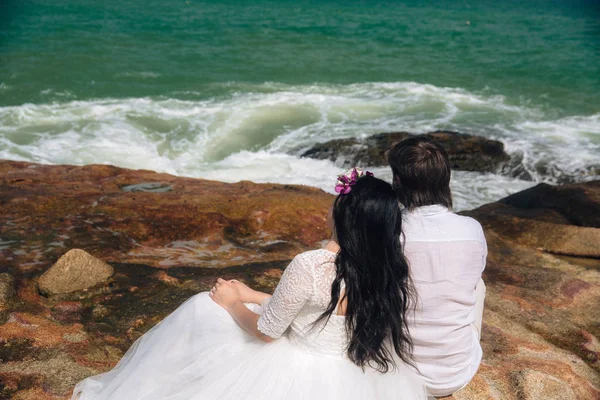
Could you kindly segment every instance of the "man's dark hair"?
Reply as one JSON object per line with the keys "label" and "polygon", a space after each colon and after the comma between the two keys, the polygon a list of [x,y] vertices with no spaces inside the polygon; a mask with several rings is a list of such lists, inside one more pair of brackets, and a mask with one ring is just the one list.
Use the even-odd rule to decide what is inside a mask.
{"label": "man's dark hair", "polygon": [[407,208],[411,209],[422,206],[439,204],[449,208],[453,207],[450,186],[451,169],[447,151],[438,143],[423,134],[405,139],[394,146],[388,153],[388,160],[393,172],[393,185],[399,201]]}

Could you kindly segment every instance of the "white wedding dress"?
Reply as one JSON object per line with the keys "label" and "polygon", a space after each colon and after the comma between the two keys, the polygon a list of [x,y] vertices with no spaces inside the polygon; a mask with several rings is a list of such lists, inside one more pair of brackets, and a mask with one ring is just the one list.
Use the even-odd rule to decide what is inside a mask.
{"label": "white wedding dress", "polygon": [[382,374],[370,368],[363,370],[352,363],[345,354],[347,342],[343,316],[332,316],[330,320],[313,327],[314,321],[323,313],[330,301],[331,285],[335,275],[335,254],[323,249],[299,254],[286,269],[271,299],[261,305],[247,305],[260,315],[258,327],[261,332],[278,340],[267,344],[247,334],[224,309],[212,301],[206,292],[195,295],[135,342],[114,369],[106,373],[90,377],[77,384],[72,399],[84,400],[237,400],[280,399],[284,400],[325,399],[363,400],[408,399],[426,399],[425,387],[420,377],[410,368],[400,362],[393,372]]}

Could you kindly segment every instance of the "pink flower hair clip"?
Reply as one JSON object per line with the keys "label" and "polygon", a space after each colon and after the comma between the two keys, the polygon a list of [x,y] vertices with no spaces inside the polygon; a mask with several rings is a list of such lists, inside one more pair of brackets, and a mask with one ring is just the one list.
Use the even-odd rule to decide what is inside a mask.
{"label": "pink flower hair clip", "polygon": [[361,169],[355,167],[344,174],[339,175],[335,188],[336,193],[343,194],[347,194],[351,192],[351,187],[357,182],[360,177],[365,176],[374,176],[374,174],[368,171],[363,172]]}

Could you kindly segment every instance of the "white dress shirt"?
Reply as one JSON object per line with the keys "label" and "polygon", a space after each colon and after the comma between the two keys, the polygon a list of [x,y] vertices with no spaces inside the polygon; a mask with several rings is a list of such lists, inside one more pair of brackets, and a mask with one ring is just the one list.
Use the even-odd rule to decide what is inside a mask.
{"label": "white dress shirt", "polygon": [[473,325],[475,320],[476,288],[485,267],[487,246],[481,225],[473,218],[457,215],[440,205],[431,205],[403,212],[403,234],[404,250],[410,266],[418,301],[414,314],[408,317],[410,332],[414,346],[413,356],[420,373],[425,378],[430,394],[436,396],[449,395],[467,384],[476,373],[482,358],[482,351],[477,330]]}

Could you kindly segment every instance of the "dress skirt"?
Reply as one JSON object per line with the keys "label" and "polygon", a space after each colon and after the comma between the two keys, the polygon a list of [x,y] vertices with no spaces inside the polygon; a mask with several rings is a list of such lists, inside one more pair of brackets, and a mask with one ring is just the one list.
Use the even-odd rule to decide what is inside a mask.
{"label": "dress skirt", "polygon": [[[317,351],[307,352],[285,336],[270,343],[265,343],[246,333],[224,309],[212,301],[206,291],[190,298],[166,318],[137,340],[111,371],[85,379],[75,386],[72,400],[243,400],[276,399],[294,400],[307,399],[381,400],[392,399],[426,399],[422,381],[412,370],[402,364],[393,372],[382,374],[368,368],[364,371],[345,357],[321,354]],[[248,305],[254,311],[260,313],[260,306]]]}

